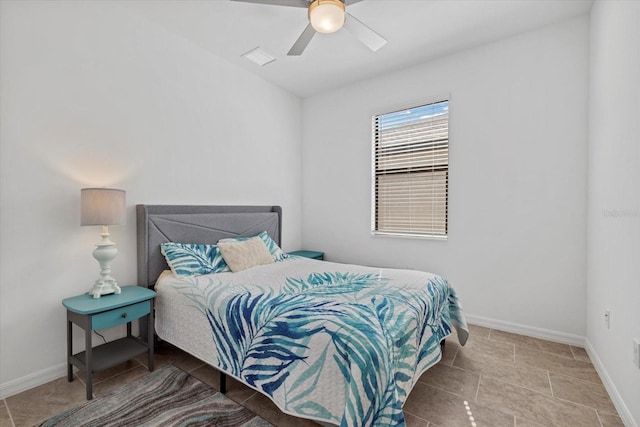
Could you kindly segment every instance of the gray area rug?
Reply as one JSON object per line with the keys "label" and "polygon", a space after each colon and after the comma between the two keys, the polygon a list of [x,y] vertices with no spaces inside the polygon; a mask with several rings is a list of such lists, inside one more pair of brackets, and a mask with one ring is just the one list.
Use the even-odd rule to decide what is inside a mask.
{"label": "gray area rug", "polygon": [[134,426],[204,426],[237,427],[266,427],[272,425],[245,408],[178,368],[168,365],[130,383],[116,388],[104,396],[94,399],[51,418],[39,425],[44,426],[74,427],[79,426],[113,427]]}

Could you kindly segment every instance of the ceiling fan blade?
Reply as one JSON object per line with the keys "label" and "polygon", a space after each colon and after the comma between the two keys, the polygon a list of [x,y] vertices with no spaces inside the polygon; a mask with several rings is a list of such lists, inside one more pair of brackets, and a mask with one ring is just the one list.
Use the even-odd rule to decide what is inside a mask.
{"label": "ceiling fan blade", "polygon": [[308,8],[310,3],[306,0],[231,0],[231,1],[251,3],[271,5],[285,6],[296,7]]}
{"label": "ceiling fan blade", "polygon": [[311,26],[313,25],[309,24],[307,26],[287,54],[287,55],[292,56],[297,56],[301,55],[317,31]]}
{"label": "ceiling fan blade", "polygon": [[344,0],[345,5],[348,6],[355,3],[362,1],[363,0]]}
{"label": "ceiling fan blade", "polygon": [[385,39],[363,23],[348,13],[343,27],[347,30],[373,51],[376,51],[386,44],[387,40]]}

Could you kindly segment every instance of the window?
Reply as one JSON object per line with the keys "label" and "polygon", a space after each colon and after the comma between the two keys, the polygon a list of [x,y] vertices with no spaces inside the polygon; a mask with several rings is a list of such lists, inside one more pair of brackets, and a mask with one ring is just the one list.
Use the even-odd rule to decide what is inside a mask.
{"label": "window", "polygon": [[447,237],[448,228],[448,100],[390,113],[373,117],[373,139],[372,234],[408,236]]}

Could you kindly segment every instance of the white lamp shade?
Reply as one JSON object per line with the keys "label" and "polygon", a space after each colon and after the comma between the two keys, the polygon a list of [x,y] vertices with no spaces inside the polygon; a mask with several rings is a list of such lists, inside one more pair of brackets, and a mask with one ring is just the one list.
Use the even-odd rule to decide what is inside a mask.
{"label": "white lamp shade", "polygon": [[313,28],[320,33],[332,33],[338,31],[344,25],[345,19],[345,7],[343,2],[339,0],[316,0],[309,6],[309,20]]}
{"label": "white lamp shade", "polygon": [[81,190],[81,226],[94,225],[99,225],[103,226],[114,225],[120,225],[125,223],[125,199],[126,193],[124,190],[104,188],[86,188]]}

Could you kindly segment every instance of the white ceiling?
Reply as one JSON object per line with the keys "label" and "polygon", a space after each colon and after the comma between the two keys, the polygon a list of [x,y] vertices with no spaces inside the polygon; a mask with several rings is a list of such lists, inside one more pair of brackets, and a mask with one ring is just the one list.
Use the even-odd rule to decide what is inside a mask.
{"label": "white ceiling", "polygon": [[[225,0],[177,0],[153,1],[137,0],[122,4],[133,11],[232,63],[236,64],[301,97],[307,97],[327,89],[339,87],[353,82],[425,62],[429,60],[546,25],[588,13],[594,0],[365,0],[347,7],[347,11],[387,39],[388,43],[376,52],[372,52],[344,29],[332,34],[316,34],[303,54],[297,58],[285,55],[308,23],[306,9],[301,8],[244,3]],[[242,54],[258,46],[276,57],[276,61],[262,67],[242,58]]]}

